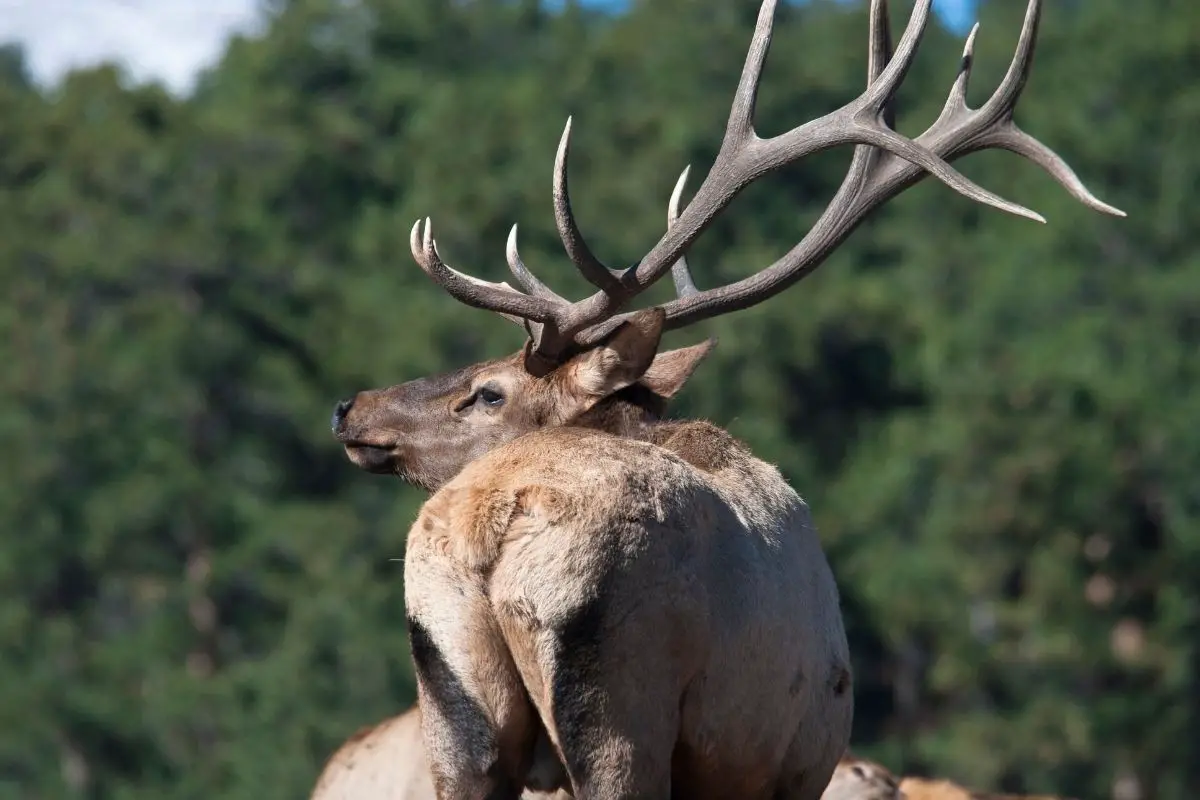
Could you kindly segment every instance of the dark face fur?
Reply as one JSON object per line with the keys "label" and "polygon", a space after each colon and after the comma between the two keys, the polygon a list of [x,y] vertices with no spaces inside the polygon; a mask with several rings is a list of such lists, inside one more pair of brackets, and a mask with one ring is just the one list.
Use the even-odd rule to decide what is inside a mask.
{"label": "dark face fur", "polygon": [[600,428],[621,436],[633,436],[661,415],[667,399],[677,392],[712,346],[711,342],[655,355],[661,331],[661,315],[637,315],[615,331],[606,341],[576,356],[542,378],[527,372],[523,353],[383,389],[364,391],[336,406],[331,428],[353,464],[372,473],[396,475],[408,482],[433,491],[457,474],[466,464],[494,448],[536,429],[571,424]]}

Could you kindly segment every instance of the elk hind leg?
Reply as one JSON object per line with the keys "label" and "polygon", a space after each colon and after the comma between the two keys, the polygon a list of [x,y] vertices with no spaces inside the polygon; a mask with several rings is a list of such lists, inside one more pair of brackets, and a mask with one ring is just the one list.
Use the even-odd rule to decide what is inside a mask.
{"label": "elk hind leg", "polygon": [[560,751],[577,800],[667,800],[671,795],[671,761],[679,726],[679,681],[674,657],[661,630],[650,636],[656,616],[645,607],[646,614],[626,614],[613,599],[620,592],[605,592],[583,603],[552,631],[552,656],[547,665],[549,712],[547,722]]}
{"label": "elk hind leg", "polygon": [[422,721],[422,737],[439,799],[484,798],[491,800],[518,800],[531,761],[538,728],[536,714],[492,615],[481,580],[439,559],[420,558],[410,561],[405,572],[409,632]]}

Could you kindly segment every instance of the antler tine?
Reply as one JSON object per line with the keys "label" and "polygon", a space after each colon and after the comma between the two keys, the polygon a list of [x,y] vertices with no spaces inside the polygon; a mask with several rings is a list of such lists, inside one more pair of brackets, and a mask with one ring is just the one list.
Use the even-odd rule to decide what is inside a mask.
{"label": "antler tine", "polygon": [[414,259],[427,275],[457,300],[471,306],[496,312],[522,325],[524,321],[543,322],[550,318],[553,312],[553,305],[543,298],[535,297],[517,291],[505,283],[497,284],[481,280],[460,272],[446,265],[441,258],[432,234],[431,220],[427,217],[424,221],[418,220],[410,231],[410,247]]}
{"label": "antler tine", "polygon": [[770,48],[777,0],[764,0],[757,17],[755,30],[732,103],[725,134],[721,149],[721,155],[728,150],[743,148],[746,142],[756,138],[753,125],[753,120],[762,71]]}
{"label": "antler tine", "polygon": [[[513,288],[505,282],[495,283],[483,280],[454,270],[441,262],[434,243],[434,255],[444,268],[454,273],[458,279],[464,280],[481,287],[489,287],[493,289],[514,292]],[[418,263],[427,274],[432,274],[426,268],[425,246],[414,225],[414,230],[410,237],[410,247],[414,247],[414,255],[417,259]],[[499,315],[511,323],[528,330],[531,323],[521,317],[501,311],[496,311]]]}
{"label": "antler tine", "polygon": [[568,304],[567,300],[558,294],[534,275],[525,265],[519,254],[518,245],[518,225],[514,224],[510,231],[506,244],[506,260],[515,279],[527,293],[537,297],[542,297],[560,304]]}
{"label": "antler tine", "polygon": [[556,224],[563,245],[569,257],[586,279],[600,290],[612,294],[623,293],[617,276],[596,258],[588,246],[576,223],[570,203],[567,170],[572,124],[572,117],[568,117],[556,154],[553,177],[553,195]]}
{"label": "antler tine", "polygon": [[1013,58],[1003,79],[991,97],[980,110],[983,116],[1011,116],[1027,81],[1032,66],[1037,30],[1040,22],[1041,0],[1034,0],[1029,3]]}
{"label": "antler tine", "polygon": [[958,109],[966,107],[966,96],[969,86],[970,73],[973,65],[974,53],[974,45],[980,26],[977,21],[970,30],[965,44],[958,74],[954,83],[948,95],[942,114],[955,113]]}
{"label": "antler tine", "polygon": [[[892,44],[887,0],[872,0],[869,13],[871,36],[868,60],[868,86],[878,79],[892,58]],[[895,112],[894,103],[890,100],[884,105],[883,112],[884,124],[891,128],[895,128]]]}
{"label": "antler tine", "polygon": [[[698,293],[699,291],[695,283],[685,256],[681,254],[677,261],[672,265],[671,272],[676,291],[677,297],[687,297]],[[690,164],[684,168],[669,199],[667,220],[668,228],[675,223],[679,216],[681,199],[690,171]]]}
{"label": "antler tine", "polygon": [[1014,123],[1009,123],[1005,128],[989,134],[984,140],[985,146],[1009,150],[1023,157],[1041,167],[1072,196],[1078,201],[1099,212],[1118,217],[1127,217],[1126,212],[1099,199],[1087,188],[1063,158],[1046,145],[1017,127]]}
{"label": "antler tine", "polygon": [[[928,23],[932,0],[917,0],[899,42],[875,79],[870,82],[863,96],[867,100],[866,107],[882,107],[893,98],[911,65]],[[872,5],[870,18],[872,50],[886,37],[890,51],[890,25],[886,0],[876,0]]]}

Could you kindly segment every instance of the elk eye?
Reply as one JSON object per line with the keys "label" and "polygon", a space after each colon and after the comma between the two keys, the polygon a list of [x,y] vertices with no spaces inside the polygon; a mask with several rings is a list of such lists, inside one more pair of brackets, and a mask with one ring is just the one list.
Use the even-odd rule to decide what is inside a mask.
{"label": "elk eye", "polygon": [[477,395],[478,399],[486,405],[494,407],[501,405],[504,401],[503,395],[493,389],[487,387],[483,387],[478,390]]}

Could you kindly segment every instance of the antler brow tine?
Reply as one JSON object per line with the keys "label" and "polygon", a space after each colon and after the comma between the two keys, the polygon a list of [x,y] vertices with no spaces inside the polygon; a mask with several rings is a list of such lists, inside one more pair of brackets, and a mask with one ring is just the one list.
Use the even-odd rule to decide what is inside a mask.
{"label": "antler brow tine", "polygon": [[425,273],[452,296],[465,304],[525,320],[543,322],[550,318],[553,306],[544,299],[530,296],[516,291],[506,284],[495,284],[466,275],[446,265],[439,254],[432,230],[431,219],[425,218],[423,226],[421,219],[416,222],[410,232],[410,245],[414,258]]}

